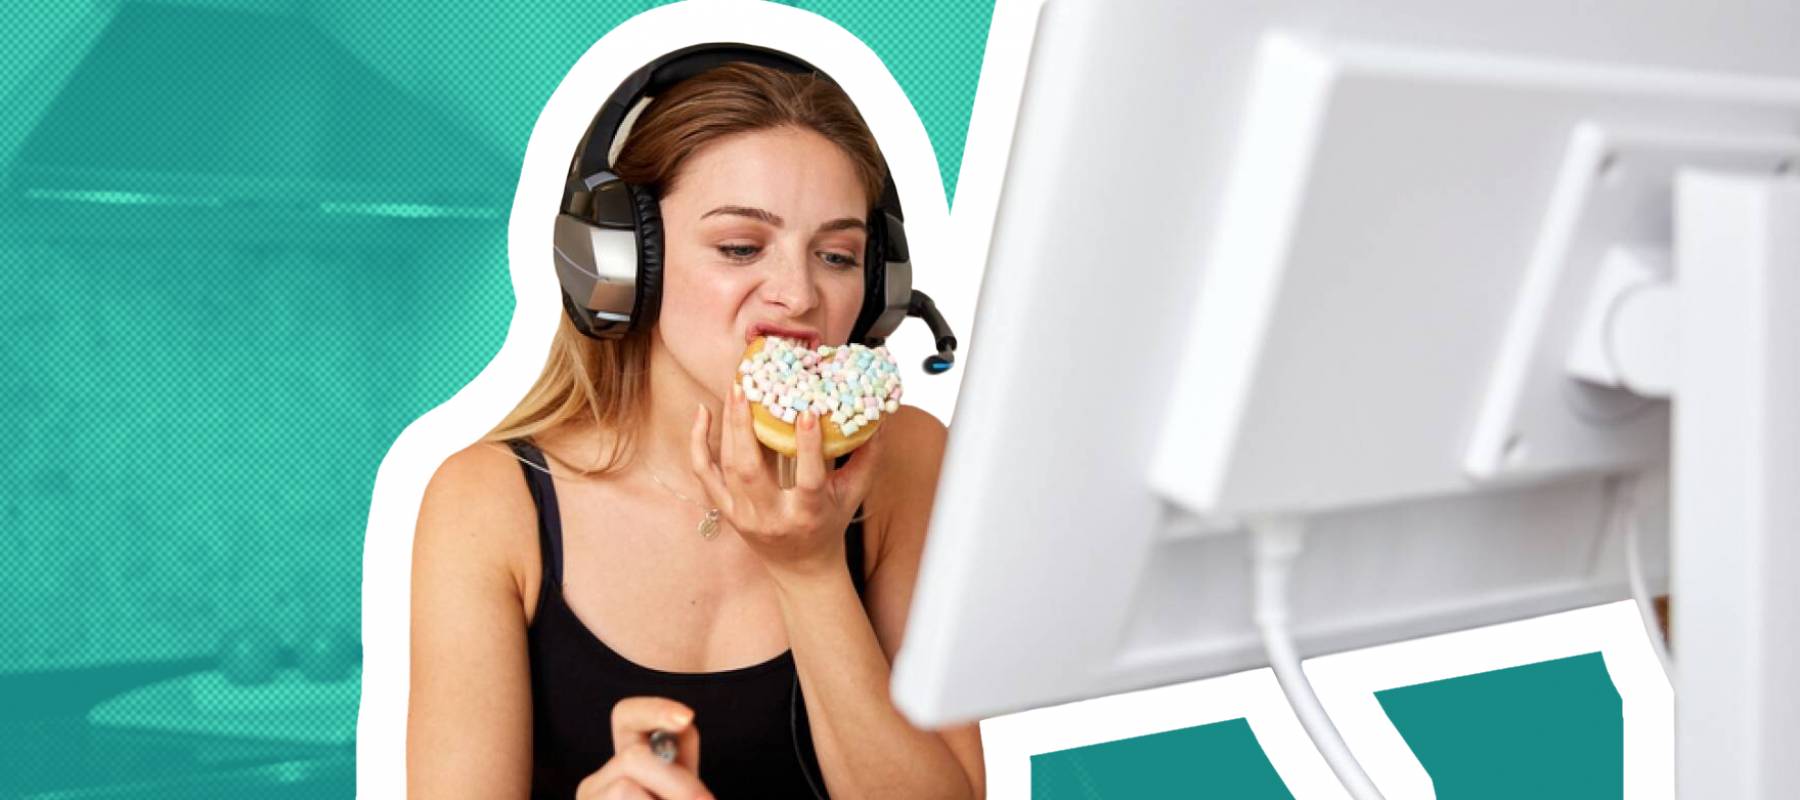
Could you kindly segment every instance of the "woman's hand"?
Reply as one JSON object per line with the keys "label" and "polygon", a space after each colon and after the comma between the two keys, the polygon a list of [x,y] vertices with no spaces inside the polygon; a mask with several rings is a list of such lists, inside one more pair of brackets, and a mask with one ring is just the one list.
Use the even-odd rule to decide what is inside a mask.
{"label": "woman's hand", "polygon": [[708,445],[712,414],[703,405],[697,410],[690,438],[690,466],[714,504],[774,574],[816,574],[823,570],[842,569],[845,562],[843,531],[868,492],[883,438],[880,429],[855,452],[843,470],[829,470],[822,452],[823,432],[817,416],[805,411],[796,419],[797,461],[793,489],[781,490],[774,468],[754,434],[751,410],[740,386],[734,382],[726,400],[718,463],[713,462]]}
{"label": "woman's hand", "polygon": [[[714,800],[698,777],[700,740],[691,709],[674,700],[658,697],[627,697],[613,706],[611,721],[614,755],[599,770],[586,777],[577,788],[575,800]],[[676,735],[677,756],[673,763],[665,763],[651,751],[651,733],[660,729]]]}

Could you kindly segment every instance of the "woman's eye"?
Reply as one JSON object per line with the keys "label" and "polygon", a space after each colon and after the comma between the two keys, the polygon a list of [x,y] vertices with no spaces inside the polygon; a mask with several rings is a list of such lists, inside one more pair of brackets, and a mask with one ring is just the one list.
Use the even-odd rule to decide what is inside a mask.
{"label": "woman's eye", "polygon": [[836,268],[845,270],[852,269],[858,266],[857,260],[853,257],[838,253],[826,252],[821,254],[827,263]]}
{"label": "woman's eye", "polygon": [[760,249],[753,245],[724,245],[716,248],[721,254],[729,259],[741,261],[751,259]]}

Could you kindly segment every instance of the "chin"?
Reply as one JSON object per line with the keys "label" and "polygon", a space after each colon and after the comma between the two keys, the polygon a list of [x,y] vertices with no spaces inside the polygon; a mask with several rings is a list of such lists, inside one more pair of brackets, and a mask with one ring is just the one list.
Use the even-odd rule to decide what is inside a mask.
{"label": "chin", "polygon": [[742,359],[743,347],[734,345],[728,337],[721,337],[721,345],[713,345],[709,341],[703,349],[692,346],[700,336],[685,342],[663,340],[660,348],[664,366],[661,372],[665,380],[678,381],[685,378],[693,383],[709,401],[722,402],[730,390],[730,381],[735,378],[737,366]]}

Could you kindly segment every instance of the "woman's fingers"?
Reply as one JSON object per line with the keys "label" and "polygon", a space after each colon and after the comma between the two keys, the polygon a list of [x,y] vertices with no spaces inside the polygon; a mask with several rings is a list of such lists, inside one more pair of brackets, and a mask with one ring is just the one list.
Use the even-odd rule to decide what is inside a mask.
{"label": "woman's fingers", "polygon": [[[755,436],[751,412],[741,386],[734,383],[726,403],[728,410],[725,429],[721,433],[722,440],[729,436],[729,463],[727,473],[741,481],[743,490],[753,495],[761,491],[764,483],[772,486],[762,454],[762,448]],[[723,457],[727,445],[722,441],[721,449]]]}
{"label": "woman's fingers", "polygon": [[690,433],[689,452],[691,471],[699,481],[714,506],[730,511],[730,495],[718,466],[712,460],[708,445],[708,440],[711,424],[711,415],[704,405],[698,405],[695,420]]}
{"label": "woman's fingers", "polygon": [[611,800],[614,792],[627,792],[620,796],[631,797],[630,789],[639,789],[655,800],[710,800],[712,796],[694,771],[683,765],[664,762],[653,753],[647,743],[639,743],[616,753],[601,769],[584,780],[577,790],[577,799]]}
{"label": "woman's fingers", "polygon": [[647,789],[652,795],[660,800],[699,800],[712,797],[695,771],[679,763],[672,764],[663,761],[652,752],[648,744],[640,744],[617,754],[609,764],[617,764],[622,774]]}
{"label": "woman's fingers", "polygon": [[601,773],[597,772],[581,782],[575,794],[575,800],[658,800],[640,785],[628,778],[607,776],[607,783],[601,784]]}
{"label": "woman's fingers", "polygon": [[677,701],[661,697],[640,696],[621,699],[612,707],[611,722],[614,753],[621,753],[634,744],[648,745],[650,733],[659,729],[677,733],[689,726],[694,716],[692,709]]}
{"label": "woman's fingers", "polygon": [[693,723],[693,709],[664,697],[626,697],[612,706],[612,749],[615,759],[638,746],[650,749],[650,734],[661,731],[675,734],[675,766],[700,774],[700,728]]}
{"label": "woman's fingers", "polygon": [[833,473],[830,480],[834,494],[841,507],[853,509],[865,499],[872,485],[874,468],[880,459],[884,448],[885,426],[877,429],[873,436],[854,452],[846,465]]}
{"label": "woman's fingers", "polygon": [[720,412],[719,456],[717,464],[725,470],[724,474],[728,474],[736,458],[735,441],[732,435],[733,419],[732,415],[734,400],[739,387],[734,383],[732,388],[727,391]]}
{"label": "woman's fingers", "polygon": [[822,449],[822,426],[817,416],[810,411],[800,412],[796,422],[797,464],[795,470],[794,488],[801,491],[814,492],[824,487],[826,474]]}
{"label": "woman's fingers", "polygon": [[697,725],[689,725],[675,732],[677,740],[676,744],[677,750],[676,763],[698,774],[700,762],[700,735]]}

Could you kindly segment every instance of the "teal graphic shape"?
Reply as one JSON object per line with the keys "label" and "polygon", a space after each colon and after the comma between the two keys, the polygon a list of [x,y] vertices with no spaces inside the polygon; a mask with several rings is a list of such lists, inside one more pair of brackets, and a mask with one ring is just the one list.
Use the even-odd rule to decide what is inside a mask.
{"label": "teal graphic shape", "polygon": [[1130,798],[1211,798],[1237,800],[1291,800],[1291,796],[1260,747],[1246,720],[1239,719],[1031,756],[1031,797],[1035,800],[1126,800]]}
{"label": "teal graphic shape", "polygon": [[[1598,652],[1579,656],[1380,691],[1375,696],[1433,780],[1439,800],[1495,800],[1509,798],[1604,800],[1623,797],[1623,738],[1621,701]],[[1236,720],[1032,756],[1031,773],[1033,800],[1109,800],[1131,798],[1285,798],[1291,796],[1260,749],[1245,719]]]}
{"label": "teal graphic shape", "polygon": [[1623,797],[1623,729],[1621,699],[1598,652],[1573,657],[1377,692],[1377,699],[1431,777],[1440,800],[1480,800],[1512,798],[1603,800]]}

